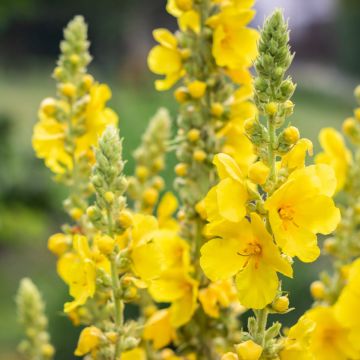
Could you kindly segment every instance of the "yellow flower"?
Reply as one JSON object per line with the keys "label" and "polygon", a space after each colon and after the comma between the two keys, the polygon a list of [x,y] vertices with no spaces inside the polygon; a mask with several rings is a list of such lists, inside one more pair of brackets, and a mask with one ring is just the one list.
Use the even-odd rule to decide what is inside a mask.
{"label": "yellow flower", "polygon": [[200,17],[198,13],[193,9],[193,0],[168,0],[167,4],[166,9],[169,13],[178,19],[178,23],[181,31],[185,31],[189,29],[195,32],[195,33],[199,33],[200,29]]}
{"label": "yellow flower", "polygon": [[265,209],[269,211],[269,220],[277,243],[281,248],[284,253],[292,257],[297,256],[302,262],[312,262],[319,256],[320,252],[317,243],[316,233],[328,234],[335,230],[340,220],[340,211],[335,206],[331,197],[334,193],[336,185],[336,180],[332,168],[326,165],[320,164],[293,171],[287,181],[268,198],[265,203]]}
{"label": "yellow flower", "polygon": [[352,157],[351,153],[347,148],[345,144],[344,140],[341,134],[332,128],[325,128],[320,131],[319,140],[321,145],[324,150],[324,152],[319,153],[315,158],[315,162],[319,164],[321,163],[330,165],[334,170],[336,176],[337,182],[337,191],[341,190],[344,186],[346,181],[349,168],[352,162]]}
{"label": "yellow flower", "polygon": [[238,222],[242,220],[246,214],[246,202],[248,198],[247,186],[240,169],[234,159],[228,155],[223,153],[215,155],[213,162],[216,166],[220,181],[217,185],[211,188],[205,199],[205,204],[207,216],[207,220],[211,223],[207,225],[207,231],[212,234],[212,228],[219,226],[227,221]]}
{"label": "yellow flower", "polygon": [[126,351],[122,353],[120,359],[118,360],[146,360],[147,358],[144,349],[138,347],[131,350]]}
{"label": "yellow flower", "polygon": [[85,124],[84,122],[85,129],[84,134],[77,139],[76,144],[76,155],[79,156],[89,150],[94,146],[97,146],[99,138],[108,125],[116,125],[118,121],[118,117],[114,111],[106,106],[107,101],[109,101],[112,95],[109,87],[105,84],[94,84],[89,90],[90,99],[86,107],[85,118]]}
{"label": "yellow flower", "polygon": [[173,216],[176,211],[178,207],[178,201],[174,194],[170,192],[166,192],[162,197],[157,210],[157,216],[160,229],[178,230],[179,226],[177,222],[173,217]]}
{"label": "yellow flower", "polygon": [[45,165],[52,171],[57,174],[63,173],[67,170],[71,170],[73,166],[71,155],[65,150],[65,134],[67,130],[67,125],[64,123],[59,123],[55,118],[46,116],[43,112],[40,111],[39,116],[39,122],[35,125],[32,140],[32,144],[37,156],[45,161]]}
{"label": "yellow flower", "polygon": [[96,266],[95,262],[91,260],[90,249],[86,237],[79,235],[75,235],[73,241],[74,252],[70,252],[63,255],[59,260],[57,266],[57,270],[60,276],[69,287],[69,293],[74,299],[73,301],[65,303],[64,308],[64,312],[70,312],[79,306],[85,304],[88,298],[94,295],[96,287]]}
{"label": "yellow flower", "polygon": [[159,278],[152,281],[148,290],[156,302],[170,302],[171,304],[169,309],[170,315],[170,320],[173,327],[179,327],[187,323],[191,318],[196,308],[196,303],[198,292],[198,282],[189,276],[187,272],[181,269],[172,269],[163,272]]}
{"label": "yellow flower", "polygon": [[162,348],[169,344],[176,339],[176,332],[170,321],[170,316],[169,309],[163,309],[158,311],[150,317],[147,321],[145,325],[143,337],[146,340],[152,341],[153,347],[157,350]]}
{"label": "yellow flower", "polygon": [[77,347],[74,353],[77,356],[83,356],[97,348],[100,343],[100,341],[103,336],[101,330],[94,326],[90,326],[85,328],[81,331]]}
{"label": "yellow flower", "polygon": [[176,38],[172,33],[165,29],[156,29],[153,33],[154,38],[160,44],[152,48],[148,56],[148,66],[153,73],[160,75],[165,75],[165,79],[155,81],[155,86],[157,90],[162,91],[170,88],[183,76],[184,72],[182,61],[181,54],[178,48],[178,43]]}
{"label": "yellow flower", "polygon": [[158,276],[161,270],[161,264],[162,260],[159,247],[154,240],[154,233],[158,228],[158,224],[156,218],[149,215],[135,214],[133,218],[133,226],[126,231],[123,235],[118,236],[116,240],[120,248],[124,248],[128,245],[132,268],[135,274],[145,281],[149,281]]}
{"label": "yellow flower", "polygon": [[313,155],[313,145],[311,141],[305,138],[298,141],[287,154],[282,157],[281,167],[286,168],[292,171],[299,168],[303,168],[305,166],[305,162],[306,154]]}
{"label": "yellow flower", "polygon": [[255,161],[256,157],[252,143],[245,134],[244,125],[245,121],[255,117],[257,111],[255,105],[248,101],[244,101],[244,94],[241,89],[236,91],[234,102],[231,107],[230,119],[227,124],[217,135],[225,138],[225,142],[223,152],[233,157],[243,172],[247,173],[249,165]]}
{"label": "yellow flower", "polygon": [[310,352],[314,355],[314,359],[319,360],[336,360],[359,359],[360,355],[358,341],[358,331],[354,331],[345,325],[342,319],[337,317],[333,307],[317,307],[308,311],[305,315],[305,317],[315,322],[316,326],[314,331],[312,334],[310,344]]}
{"label": "yellow flower", "polygon": [[[277,272],[280,272],[287,276],[292,277],[292,269],[290,263],[282,257],[270,234],[266,230],[265,225],[262,219],[255,213],[251,213],[251,223],[246,219],[242,220],[233,231],[231,236],[227,231],[223,237],[210,240],[201,248],[201,253],[200,264],[204,272],[209,279],[213,281],[224,279],[229,279],[236,274],[236,285],[240,303],[246,307],[257,309],[262,309],[273,300],[276,294],[279,284]],[[217,236],[222,236],[221,231]]]}
{"label": "yellow flower", "polygon": [[236,350],[239,357],[239,360],[259,360],[261,355],[263,351],[263,347],[251,340],[248,340],[244,342],[237,345],[236,346]]}
{"label": "yellow flower", "polygon": [[159,247],[159,251],[161,254],[162,259],[161,262],[161,270],[164,271],[170,269],[177,269],[181,268],[188,269],[190,265],[190,248],[188,243],[178,235],[177,231],[173,231],[164,229],[166,230],[155,231],[153,235],[153,240],[155,244]]}
{"label": "yellow flower", "polygon": [[[73,169],[73,155],[74,155],[76,160],[83,155],[88,156],[91,161],[94,157],[88,154],[92,151],[92,147],[97,145],[98,139],[107,126],[112,124],[116,124],[118,120],[117,116],[111,109],[104,106],[111,96],[111,92],[107,85],[101,84],[94,84],[91,88],[89,93],[90,99],[86,107],[85,112],[72,119],[73,124],[76,128],[81,117],[82,134],[75,139],[75,145],[74,154],[69,153],[66,149],[66,140],[69,124],[57,121],[54,117],[49,117],[41,107],[39,111],[39,121],[34,128],[32,143],[37,156],[44,159],[46,166],[50,168],[54,173],[60,174]],[[65,112],[69,115],[68,103],[61,103]]]}
{"label": "yellow flower", "polygon": [[208,25],[214,29],[212,53],[218,66],[226,67],[230,69],[243,69],[250,66],[257,53],[257,41],[259,37],[258,32],[253,29],[246,28],[246,25],[251,21],[255,14],[255,11],[248,8],[239,8],[230,5],[223,8],[220,13],[209,18]]}
{"label": "yellow flower", "polygon": [[280,360],[316,360],[310,351],[310,343],[311,337],[316,325],[315,322],[305,317],[301,317],[297,323],[292,327],[290,329],[284,342],[284,349],[280,351]]}
{"label": "yellow flower", "polygon": [[203,308],[205,313],[211,317],[215,318],[219,318],[220,314],[220,308],[224,308],[228,307],[233,303],[237,302],[237,297],[236,290],[234,286],[232,281],[228,280],[222,280],[210,284],[207,288],[204,288],[199,291],[199,300]]}

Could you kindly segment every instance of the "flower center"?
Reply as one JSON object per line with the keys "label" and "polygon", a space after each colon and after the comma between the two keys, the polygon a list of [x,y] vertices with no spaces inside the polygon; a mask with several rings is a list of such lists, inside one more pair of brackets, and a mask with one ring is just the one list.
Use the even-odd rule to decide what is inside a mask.
{"label": "flower center", "polygon": [[247,258],[247,259],[243,266],[245,268],[248,264],[250,260],[250,259],[254,258],[255,260],[255,265],[256,269],[258,267],[258,263],[262,252],[262,248],[258,243],[254,242],[250,242],[246,244],[246,246],[242,249],[243,250],[236,253],[240,256],[248,257]]}
{"label": "flower center", "polygon": [[278,209],[278,211],[279,215],[282,220],[287,220],[292,221],[294,217],[294,210],[289,206],[284,206]]}

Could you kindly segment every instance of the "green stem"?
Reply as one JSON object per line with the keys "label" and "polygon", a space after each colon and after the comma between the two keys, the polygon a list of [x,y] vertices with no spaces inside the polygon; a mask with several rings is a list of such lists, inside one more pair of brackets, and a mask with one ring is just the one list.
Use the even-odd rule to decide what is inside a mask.
{"label": "green stem", "polygon": [[268,162],[270,167],[270,171],[269,180],[271,184],[271,188],[269,192],[269,196],[272,193],[277,180],[276,175],[276,156],[274,152],[274,147],[276,140],[276,129],[274,124],[273,117],[269,117],[267,121],[268,132],[269,136],[268,151]]}
{"label": "green stem", "polygon": [[[111,272],[112,286],[113,298],[115,309],[115,330],[117,334],[117,339],[116,339],[114,359],[115,360],[119,359],[121,352],[121,344],[122,330],[124,322],[124,304],[121,298],[121,290],[120,283],[117,270],[116,259],[116,255],[115,253],[110,257],[111,267]],[[108,228],[108,232],[109,236],[113,236],[113,227],[111,209],[110,205],[107,208]]]}
{"label": "green stem", "polygon": [[115,351],[114,360],[118,359],[121,354],[121,341],[122,329],[124,321],[123,311],[124,309],[124,305],[121,299],[120,290],[120,284],[118,276],[116,262],[114,256],[111,260],[111,275],[112,281],[113,299],[115,307],[115,328],[117,336],[115,347]]}
{"label": "green stem", "polygon": [[257,327],[255,337],[256,342],[262,346],[262,348],[265,344],[265,334],[268,316],[269,312],[268,312],[267,308],[265,308],[260,310],[256,311]]}

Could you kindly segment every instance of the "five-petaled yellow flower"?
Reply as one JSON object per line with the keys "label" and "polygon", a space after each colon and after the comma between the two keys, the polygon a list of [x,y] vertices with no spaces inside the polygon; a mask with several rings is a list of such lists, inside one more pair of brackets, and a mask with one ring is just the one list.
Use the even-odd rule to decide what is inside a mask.
{"label": "five-petaled yellow flower", "polygon": [[246,219],[244,219],[232,229],[232,235],[228,229],[223,236],[220,231],[218,235],[223,237],[210,240],[201,248],[201,253],[200,264],[205,274],[213,281],[230,278],[236,275],[236,285],[240,302],[243,306],[258,309],[263,308],[273,300],[279,287],[278,272],[290,277],[292,276],[292,269],[291,265],[280,253],[271,236],[267,231],[264,222],[257,213],[251,213],[251,223]]}
{"label": "five-petaled yellow flower", "polygon": [[267,199],[265,203],[265,208],[269,213],[269,218],[272,230],[274,234],[276,242],[280,247],[284,253],[292,257],[297,256],[302,262],[312,262],[319,256],[320,252],[317,242],[317,233],[328,234],[334,231],[340,221],[340,211],[335,206],[331,196],[335,193],[336,181],[334,173],[331,167],[323,164],[319,164],[296,170],[290,174],[288,180]]}
{"label": "five-petaled yellow flower", "polygon": [[251,9],[252,2],[240,2],[234,3],[228,2],[228,4],[222,7],[221,11],[217,14],[208,19],[208,25],[214,30],[212,52],[218,66],[229,68],[231,70],[243,70],[251,65],[257,54],[257,42],[259,35],[257,31],[246,27],[255,15],[255,11]]}

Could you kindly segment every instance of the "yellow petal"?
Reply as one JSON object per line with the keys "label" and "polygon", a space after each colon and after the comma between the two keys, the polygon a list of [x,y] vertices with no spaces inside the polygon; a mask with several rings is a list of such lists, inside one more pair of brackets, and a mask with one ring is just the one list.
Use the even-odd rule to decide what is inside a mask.
{"label": "yellow petal", "polygon": [[237,181],[241,181],[243,178],[241,171],[236,163],[232,157],[228,155],[223,153],[218,153],[220,154],[215,155],[213,161],[214,165],[216,166],[219,177],[222,179],[229,177]]}
{"label": "yellow petal", "polygon": [[277,275],[274,269],[267,265],[261,262],[257,263],[251,259],[246,267],[236,275],[236,285],[240,303],[246,307],[256,309],[262,309],[268,304],[272,302],[276,294],[278,288],[279,282]]}
{"label": "yellow petal", "polygon": [[166,218],[170,217],[174,214],[178,207],[178,203],[177,199],[173,193],[172,192],[168,192],[163,195],[163,196],[159,204],[157,212],[159,218],[165,219]]}
{"label": "yellow petal", "polygon": [[134,348],[134,349],[127,351],[123,352],[119,360],[145,360],[147,359],[146,354],[144,349],[140,348]]}
{"label": "yellow petal", "polygon": [[150,340],[155,350],[160,349],[170,344],[176,336],[176,334],[170,322],[170,316],[169,309],[164,309],[158,311],[151,316],[147,321],[145,325],[143,336],[145,340]]}
{"label": "yellow petal", "polygon": [[201,249],[201,253],[200,264],[205,274],[210,280],[214,281],[222,279],[227,279],[235,275],[242,267],[244,263],[244,258],[238,255],[239,249],[239,241],[236,239],[213,239],[204,244]]}
{"label": "yellow petal", "polygon": [[296,208],[296,213],[295,222],[300,225],[305,227],[315,233],[329,234],[335,230],[341,219],[340,210],[336,208],[334,202],[331,198],[324,195],[318,195],[320,196],[313,197],[311,203],[305,203],[299,204]]}
{"label": "yellow petal", "polygon": [[199,13],[193,10],[191,10],[184,13],[180,16],[178,20],[181,31],[191,30],[195,32],[195,33],[199,33],[200,31],[200,18]]}
{"label": "yellow petal", "polygon": [[148,57],[148,65],[150,70],[154,73],[160,75],[164,75],[175,76],[175,74],[179,73],[182,67],[182,63],[180,53],[176,50],[170,49],[160,45],[157,45],[150,50]]}
{"label": "yellow petal", "polygon": [[293,271],[290,263],[286,259],[282,257],[278,248],[274,243],[272,237],[268,232],[265,227],[264,221],[260,217],[257,213],[251,213],[251,223],[253,232],[255,237],[259,242],[262,248],[262,259],[266,264],[270,266],[275,270],[282,273],[288,277],[292,277]]}
{"label": "yellow petal", "polygon": [[216,188],[218,204],[219,214],[226,219],[230,221],[237,222],[243,219],[246,214],[246,202],[248,198],[248,194],[246,186],[244,183],[240,183],[231,179],[232,178],[228,178],[220,181]]}
{"label": "yellow petal", "polygon": [[101,330],[94,326],[88,326],[90,327],[86,327],[81,331],[77,347],[74,353],[77,356],[81,356],[85,355],[93,350],[100,344],[100,339],[101,341],[102,334]]}
{"label": "yellow petal", "polygon": [[158,28],[160,29],[155,29],[153,32],[153,36],[156,41],[161,45],[167,48],[172,49],[176,49],[178,43],[176,37],[168,30],[164,28]]}

